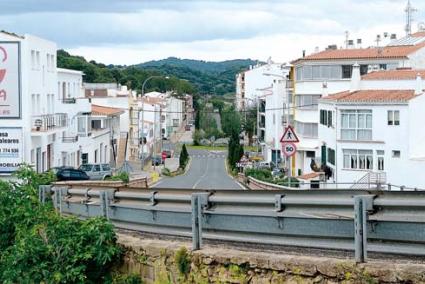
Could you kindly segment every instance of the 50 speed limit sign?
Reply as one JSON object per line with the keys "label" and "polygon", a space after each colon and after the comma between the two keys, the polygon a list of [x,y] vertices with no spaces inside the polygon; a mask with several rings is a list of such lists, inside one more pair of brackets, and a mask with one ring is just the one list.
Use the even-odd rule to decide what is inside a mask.
{"label": "50 speed limit sign", "polygon": [[283,154],[287,157],[291,157],[292,156],[296,153],[296,149],[297,149],[295,144],[293,143],[283,143],[282,146],[282,150]]}

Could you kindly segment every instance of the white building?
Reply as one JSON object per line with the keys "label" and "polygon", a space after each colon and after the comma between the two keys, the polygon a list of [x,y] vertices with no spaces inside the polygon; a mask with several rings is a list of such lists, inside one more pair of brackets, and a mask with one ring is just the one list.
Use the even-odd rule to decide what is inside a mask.
{"label": "white building", "polygon": [[238,110],[245,109],[246,107],[255,105],[257,97],[263,95],[261,90],[272,86],[273,81],[277,78],[269,75],[272,74],[280,76],[284,75],[282,69],[282,64],[278,63],[274,63],[269,57],[269,59],[266,64],[261,65],[251,66],[249,70],[239,73],[236,77],[236,107]]}
{"label": "white building", "polygon": [[[425,188],[425,180],[421,171],[425,165],[425,150],[421,144],[425,139],[425,133],[422,129],[425,118],[425,99],[421,76],[425,75],[425,71],[415,70],[398,70],[374,72],[364,76],[360,82],[360,66],[355,66],[353,70],[352,89],[334,94],[319,100],[319,111],[320,115],[319,136],[321,163],[326,165],[332,169],[333,175],[329,181],[339,183],[365,183],[372,181],[386,182],[399,186]],[[358,184],[353,187],[363,187]]]}
{"label": "white building", "polygon": [[53,167],[67,165],[76,167],[85,162],[92,162],[96,161],[108,163],[111,155],[102,156],[98,147],[102,146],[102,153],[109,152],[110,138],[106,139],[97,146],[98,136],[92,134],[92,107],[88,99],[84,97],[82,85],[82,72],[56,68],[56,54],[57,48],[55,43],[30,35],[20,36],[0,31],[0,172],[7,175],[15,171],[20,164],[24,162],[33,165],[38,172],[45,171]]}
{"label": "white building", "polygon": [[295,93],[294,126],[300,141],[297,145],[298,149],[295,159],[295,172],[299,175],[311,172],[310,161],[320,155],[320,144],[318,140],[318,131],[319,115],[317,105],[320,98],[332,93],[350,90],[350,81],[354,64],[360,64],[360,75],[379,70],[392,70],[403,67],[420,68],[425,68],[425,33],[415,33],[411,37],[393,41],[389,45],[382,47],[357,48],[339,49],[335,46],[329,46],[327,50],[303,57],[293,62],[296,76]]}

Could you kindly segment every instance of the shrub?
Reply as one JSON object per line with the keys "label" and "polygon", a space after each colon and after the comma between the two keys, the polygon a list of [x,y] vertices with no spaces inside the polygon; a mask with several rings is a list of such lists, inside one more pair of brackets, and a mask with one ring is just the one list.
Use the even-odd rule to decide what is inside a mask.
{"label": "shrub", "polygon": [[190,270],[190,266],[191,260],[186,248],[187,247],[181,247],[180,249],[176,251],[175,256],[175,262],[177,266],[178,270],[182,275],[186,275],[188,274]]}
{"label": "shrub", "polygon": [[120,173],[114,175],[114,176],[111,177],[107,177],[106,180],[117,181],[121,181],[125,183],[128,183],[129,181],[129,176],[127,172],[118,172]]}
{"label": "shrub", "polygon": [[120,257],[120,249],[116,242],[116,236],[112,225],[103,218],[93,218],[82,221],[73,217],[63,217],[56,213],[50,204],[46,205],[40,204],[37,197],[36,185],[40,182],[50,179],[48,174],[39,175],[24,165],[17,173],[21,180],[19,183],[0,182],[0,234],[0,283],[83,283],[96,283],[103,282],[115,260]]}
{"label": "shrub", "polygon": [[171,173],[169,169],[168,168],[164,168],[161,170],[161,174],[165,176],[171,176]]}
{"label": "shrub", "polygon": [[185,168],[189,158],[189,155],[187,151],[186,146],[187,145],[183,144],[179,159],[179,166],[182,170],[183,169]]}

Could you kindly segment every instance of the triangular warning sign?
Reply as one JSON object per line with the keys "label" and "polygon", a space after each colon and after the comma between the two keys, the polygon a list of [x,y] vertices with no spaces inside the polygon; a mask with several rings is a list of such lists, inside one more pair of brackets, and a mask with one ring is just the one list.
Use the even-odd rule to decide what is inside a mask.
{"label": "triangular warning sign", "polygon": [[283,135],[280,140],[281,143],[290,142],[294,143],[299,142],[299,140],[292,126],[287,126]]}

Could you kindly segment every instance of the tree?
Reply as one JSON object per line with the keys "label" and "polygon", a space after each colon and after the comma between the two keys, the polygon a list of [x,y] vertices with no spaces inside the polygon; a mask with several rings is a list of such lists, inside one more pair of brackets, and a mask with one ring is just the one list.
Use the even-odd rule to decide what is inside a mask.
{"label": "tree", "polygon": [[236,163],[239,162],[239,161],[242,156],[244,152],[243,147],[244,146],[240,145],[239,138],[239,133],[235,130],[237,129],[233,128],[229,141],[228,150],[228,162],[231,169],[234,170],[236,166]]}
{"label": "tree", "polygon": [[179,164],[180,168],[184,169],[185,168],[188,161],[189,155],[187,151],[186,146],[187,145],[183,144],[179,159]]}
{"label": "tree", "polygon": [[238,135],[240,134],[241,130],[241,118],[238,112],[236,112],[235,108],[233,105],[229,107],[227,107],[223,110],[221,118],[222,126],[223,131],[226,136],[230,138],[233,133],[238,133]]}

